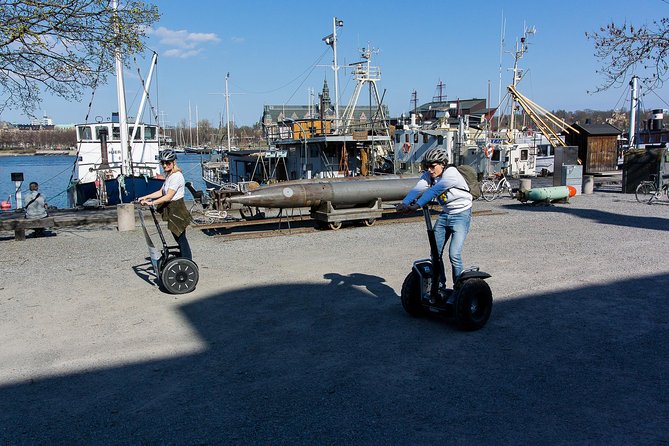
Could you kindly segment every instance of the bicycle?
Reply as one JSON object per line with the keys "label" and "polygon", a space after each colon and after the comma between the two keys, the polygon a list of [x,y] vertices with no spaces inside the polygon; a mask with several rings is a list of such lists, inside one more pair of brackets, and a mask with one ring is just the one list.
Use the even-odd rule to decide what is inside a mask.
{"label": "bicycle", "polygon": [[197,225],[212,224],[226,219],[228,215],[226,211],[221,211],[211,208],[212,201],[208,193],[201,191],[195,190],[191,182],[187,182],[186,187],[191,193],[193,197],[193,202],[189,210],[193,222]]}
{"label": "bicycle", "polygon": [[492,201],[506,191],[508,192],[510,198],[514,198],[513,190],[508,180],[505,175],[504,171],[495,174],[495,179],[486,179],[481,184],[481,194],[485,201]]}
{"label": "bicycle", "polygon": [[637,201],[643,203],[652,204],[652,200],[658,200],[663,195],[669,199],[669,184],[665,183],[658,189],[657,184],[657,175],[650,175],[651,180],[645,180],[640,182],[635,191],[635,196]]}

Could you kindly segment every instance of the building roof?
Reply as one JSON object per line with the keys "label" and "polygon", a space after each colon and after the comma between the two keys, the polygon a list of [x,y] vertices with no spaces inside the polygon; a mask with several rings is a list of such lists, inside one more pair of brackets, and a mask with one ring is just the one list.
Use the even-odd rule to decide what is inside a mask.
{"label": "building roof", "polygon": [[[317,106],[311,108],[311,117],[309,111],[309,106],[305,105],[265,105],[263,112],[262,122],[266,125],[276,124],[285,120],[318,119],[320,114]],[[360,106],[356,106],[353,119],[356,120],[367,120],[377,112],[377,106]],[[334,111],[331,107],[324,111],[324,118],[334,119]],[[384,112],[388,117],[388,109],[386,105],[383,105]],[[346,107],[340,107],[340,116],[342,116]]]}
{"label": "building roof", "polygon": [[444,111],[452,109],[452,107],[459,109],[467,114],[478,112],[484,113],[486,110],[486,99],[481,99],[473,98],[471,99],[462,99],[439,101],[434,101],[423,104],[417,107],[417,111],[421,113],[432,110]]}
{"label": "building roof", "polygon": [[622,133],[622,131],[616,127],[610,124],[606,123],[604,124],[573,124],[572,126],[579,130],[590,135],[601,135],[599,136],[608,135],[618,135]]}

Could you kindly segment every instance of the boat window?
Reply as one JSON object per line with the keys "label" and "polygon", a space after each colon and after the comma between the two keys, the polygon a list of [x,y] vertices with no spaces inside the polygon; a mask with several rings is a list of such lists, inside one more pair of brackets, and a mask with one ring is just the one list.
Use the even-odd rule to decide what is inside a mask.
{"label": "boat window", "polygon": [[540,156],[548,156],[552,155],[550,150],[551,146],[547,144],[539,144],[541,145],[537,145],[537,155]]}
{"label": "boat window", "polygon": [[[134,138],[135,141],[139,141],[142,140],[142,134],[141,136],[142,129],[143,128],[139,127],[136,134]],[[131,138],[134,130],[134,126],[129,126],[128,129],[128,138]]]}
{"label": "boat window", "polygon": [[145,138],[147,140],[155,140],[156,138],[157,132],[157,128],[152,126],[147,126],[144,128]]}
{"label": "boat window", "polygon": [[401,135],[399,134],[397,134],[395,135],[396,143],[400,143],[401,139]]}
{"label": "boat window", "polygon": [[439,135],[437,138],[437,144],[439,145],[443,145],[444,141],[444,139],[443,135]]}
{"label": "boat window", "polygon": [[423,135],[423,143],[426,144],[427,144],[429,140],[429,135],[425,133]]}
{"label": "boat window", "polygon": [[529,150],[527,149],[522,149],[520,152],[520,159],[523,160],[528,160],[528,156]]}
{"label": "boat window", "polygon": [[409,140],[409,134],[407,134],[409,133],[405,134],[405,142],[407,142],[408,144]]}
{"label": "boat window", "polygon": [[108,131],[107,126],[95,126],[95,140],[100,140],[100,131],[103,130],[108,133]]}
{"label": "boat window", "polygon": [[90,140],[92,139],[92,135],[91,128],[87,126],[83,126],[85,127],[80,127],[78,128],[79,134],[79,136],[78,134],[80,140]]}
{"label": "boat window", "polygon": [[114,125],[112,129],[112,139],[115,140],[120,140],[120,126],[116,125]]}
{"label": "boat window", "polygon": [[419,139],[419,135],[418,133],[414,133],[414,139],[413,137],[414,141],[412,141],[416,144],[418,143]]}
{"label": "boat window", "polygon": [[492,155],[491,157],[491,161],[500,161],[501,159],[501,151],[496,149],[497,150],[494,150]]}

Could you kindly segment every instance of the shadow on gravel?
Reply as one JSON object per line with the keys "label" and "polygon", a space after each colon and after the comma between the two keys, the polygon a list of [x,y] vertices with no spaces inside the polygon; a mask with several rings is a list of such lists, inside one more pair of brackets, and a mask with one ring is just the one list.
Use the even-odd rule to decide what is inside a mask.
{"label": "shadow on gravel", "polygon": [[135,274],[141,279],[147,283],[154,286],[158,286],[158,278],[152,265],[150,257],[145,257],[146,262],[138,265],[133,265],[132,268]]}
{"label": "shadow on gravel", "polygon": [[[568,205],[554,205],[538,204],[534,205],[529,203],[523,204],[515,204],[505,205],[506,209],[520,210],[530,212],[535,212],[548,213],[555,212],[569,214],[585,219],[591,220],[597,223],[611,225],[639,228],[663,231],[669,231],[669,218],[649,217],[637,216],[613,213],[594,209],[587,209],[573,208]],[[638,205],[643,206],[643,204]]]}
{"label": "shadow on gravel", "polygon": [[669,438],[669,384],[665,376],[669,366],[669,312],[666,291],[669,287],[669,273],[496,302],[490,322],[481,332],[461,333],[442,321],[411,318],[403,312],[397,296],[379,277],[360,275],[346,276],[328,273],[329,285],[285,284],[241,289],[214,295],[184,304],[179,311],[208,345],[203,352],[0,387],[0,444],[526,444],[590,443],[605,444],[658,444]]}

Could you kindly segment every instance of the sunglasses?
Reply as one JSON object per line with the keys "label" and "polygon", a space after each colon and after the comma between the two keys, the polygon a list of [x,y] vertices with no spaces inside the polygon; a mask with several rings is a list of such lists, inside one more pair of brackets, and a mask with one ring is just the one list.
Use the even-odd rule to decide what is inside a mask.
{"label": "sunglasses", "polygon": [[434,169],[439,165],[441,165],[438,163],[433,163],[429,164],[422,164],[422,168],[425,170]]}
{"label": "sunglasses", "polygon": [[160,164],[163,165],[163,166],[172,164],[172,161],[161,161]]}

